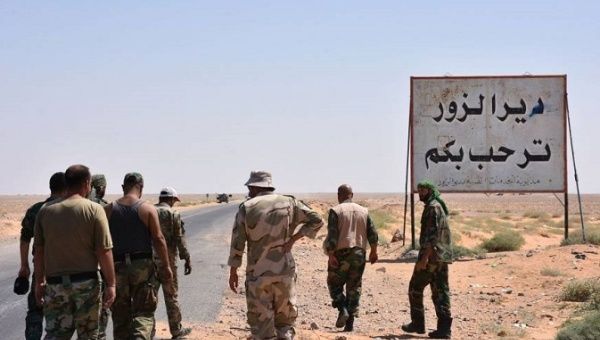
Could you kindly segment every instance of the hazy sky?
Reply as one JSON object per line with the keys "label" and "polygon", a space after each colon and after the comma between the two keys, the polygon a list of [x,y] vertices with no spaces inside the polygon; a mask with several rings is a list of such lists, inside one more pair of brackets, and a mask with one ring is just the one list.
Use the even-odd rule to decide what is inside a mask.
{"label": "hazy sky", "polygon": [[[349,182],[360,192],[395,192],[404,190],[410,75],[567,74],[569,98],[578,167],[583,192],[600,192],[596,143],[590,137],[599,133],[600,113],[596,101],[600,96],[600,1],[452,1],[126,1],[3,1],[0,6],[0,194],[46,193],[49,175],[78,162],[108,176],[108,193],[118,193],[124,173],[135,170],[145,174],[147,191],[156,192],[168,184],[183,193],[241,192],[251,169],[272,170],[277,189],[288,192],[333,192],[341,182]],[[570,191],[575,191],[571,162],[569,166]]]}

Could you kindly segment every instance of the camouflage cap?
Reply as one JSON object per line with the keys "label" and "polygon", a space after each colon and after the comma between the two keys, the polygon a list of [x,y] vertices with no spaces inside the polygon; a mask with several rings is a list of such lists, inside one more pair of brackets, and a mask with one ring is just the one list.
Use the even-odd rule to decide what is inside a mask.
{"label": "camouflage cap", "polygon": [[126,174],[124,178],[123,185],[129,185],[142,184],[142,186],[144,182],[143,177],[140,173],[136,172],[131,172]]}
{"label": "camouflage cap", "polygon": [[92,187],[105,187],[107,186],[107,182],[105,176],[102,174],[94,174],[91,179],[91,183]]}
{"label": "camouflage cap", "polygon": [[248,180],[245,184],[246,186],[250,186],[268,188],[274,189],[273,185],[272,184],[272,178],[271,173],[264,171],[252,171]]}
{"label": "camouflage cap", "polygon": [[166,187],[160,190],[159,198],[170,198],[170,197],[174,198],[178,201],[180,201],[180,200],[177,193],[175,189],[171,187]]}

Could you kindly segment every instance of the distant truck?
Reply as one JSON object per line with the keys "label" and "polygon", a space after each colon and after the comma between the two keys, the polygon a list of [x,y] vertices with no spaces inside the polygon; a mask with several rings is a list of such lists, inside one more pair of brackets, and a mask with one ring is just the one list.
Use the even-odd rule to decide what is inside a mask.
{"label": "distant truck", "polygon": [[217,202],[220,203],[227,203],[229,202],[229,198],[233,196],[228,194],[222,193],[217,195]]}

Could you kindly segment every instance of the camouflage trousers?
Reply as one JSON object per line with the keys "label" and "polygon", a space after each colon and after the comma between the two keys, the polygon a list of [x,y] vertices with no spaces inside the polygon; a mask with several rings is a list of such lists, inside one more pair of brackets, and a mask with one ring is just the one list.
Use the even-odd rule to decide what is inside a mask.
{"label": "camouflage trousers", "polygon": [[425,270],[414,270],[409,286],[409,296],[411,319],[413,322],[420,323],[424,322],[423,292],[426,286],[430,284],[432,298],[438,320],[447,319],[451,318],[449,285],[448,282],[448,264],[439,262],[430,262]]}
{"label": "camouflage trousers", "polygon": [[[98,340],[103,340],[107,339],[106,331],[108,323],[109,315],[109,310],[102,307],[100,313],[99,325],[99,329]],[[103,293],[105,286],[105,282],[103,282],[101,286]]]}
{"label": "camouflage trousers", "polygon": [[97,339],[98,335],[98,326],[101,304],[100,286],[97,279],[91,279],[80,282],[75,282],[68,284],[48,284],[45,289],[44,300],[44,314],[46,321],[46,340],[55,340],[70,339],[76,330],[78,339]]}
{"label": "camouflage trousers", "polygon": [[[161,276],[160,271],[158,274],[159,283],[156,287],[156,294],[158,297],[158,290],[162,284],[163,295],[165,300],[166,310],[168,318],[170,332],[172,336],[176,336],[181,332],[182,326],[181,324],[182,318],[180,306],[178,300],[178,290],[177,267],[176,258],[170,256],[170,266],[173,273],[172,289],[166,289],[165,285],[165,281]],[[160,260],[155,260],[159,268],[160,266]]]}
{"label": "camouflage trousers", "polygon": [[151,338],[151,334],[154,323],[154,315],[157,305],[156,290],[157,282],[155,263],[150,259],[140,259],[131,261],[131,263],[119,262],[115,262],[116,284],[116,298],[111,308],[113,324],[113,336],[115,340],[143,339],[148,340]]}
{"label": "camouflage trousers", "polygon": [[32,276],[31,288],[27,298],[27,312],[25,320],[26,325],[25,328],[25,340],[40,340],[42,336],[43,330],[43,308],[37,305],[35,295],[35,279],[34,281],[35,273]]}
{"label": "camouflage trousers", "polygon": [[252,339],[260,340],[267,339],[293,339],[295,333],[294,326],[298,313],[296,306],[295,283],[296,279],[295,274],[292,276],[271,276],[247,277],[245,284],[246,289],[247,309],[247,321],[250,326],[252,335]]}
{"label": "camouflage trousers", "polygon": [[[337,308],[346,307],[350,314],[357,316],[362,285],[362,276],[364,272],[366,261],[366,254],[365,250],[359,247],[339,249],[333,253],[339,264],[336,268],[328,264],[328,270],[327,283],[330,295],[332,299],[332,307]],[[344,287],[345,286],[346,293],[344,296]]]}

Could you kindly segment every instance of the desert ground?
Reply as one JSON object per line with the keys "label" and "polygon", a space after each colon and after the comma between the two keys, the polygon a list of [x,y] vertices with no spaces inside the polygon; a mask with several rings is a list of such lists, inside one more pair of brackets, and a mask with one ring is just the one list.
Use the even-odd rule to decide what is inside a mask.
{"label": "desert ground", "polygon": [[[559,200],[552,194],[511,195],[447,194],[444,197],[450,210],[449,220],[454,242],[465,254],[450,266],[450,284],[452,297],[453,327],[453,339],[523,338],[528,339],[552,339],[566,320],[578,315],[585,303],[562,301],[560,297],[564,285],[583,279],[595,279],[600,277],[600,248],[590,244],[578,244],[562,246],[564,210]],[[407,215],[405,246],[401,241],[392,242],[393,235],[398,229],[401,236],[404,223],[404,196],[400,194],[355,194],[355,201],[368,207],[380,233],[379,262],[373,265],[368,264],[363,279],[363,291],[359,316],[353,333],[344,333],[334,327],[337,311],[331,307],[326,284],[326,258],[321,247],[327,228],[322,229],[315,240],[303,239],[295,245],[293,251],[297,265],[297,303],[299,311],[296,330],[298,339],[413,339],[400,330],[400,325],[409,320],[408,285],[414,262],[410,252],[410,211]],[[186,319],[185,324],[194,328],[193,339],[243,339],[249,334],[245,318],[245,299],[243,291],[236,293],[228,290],[224,292],[223,304],[215,324],[199,324]],[[20,220],[29,205],[42,199],[42,196],[2,196],[0,200],[0,229],[3,240],[18,238]],[[600,235],[600,195],[582,195],[583,214],[588,240]],[[523,237],[524,243],[517,251],[487,252],[480,246],[496,234],[507,230],[515,231]],[[328,209],[335,204],[335,196],[331,194],[298,195],[326,218]],[[581,225],[575,196],[570,196],[569,222],[571,239],[575,239],[580,236]],[[427,329],[435,329],[435,316],[427,288],[425,297]],[[182,199],[183,209],[206,203],[200,195],[191,195]],[[166,325],[158,324],[159,337],[168,338]],[[415,220],[419,221],[422,203],[415,203]],[[416,237],[419,232],[417,223]]]}

